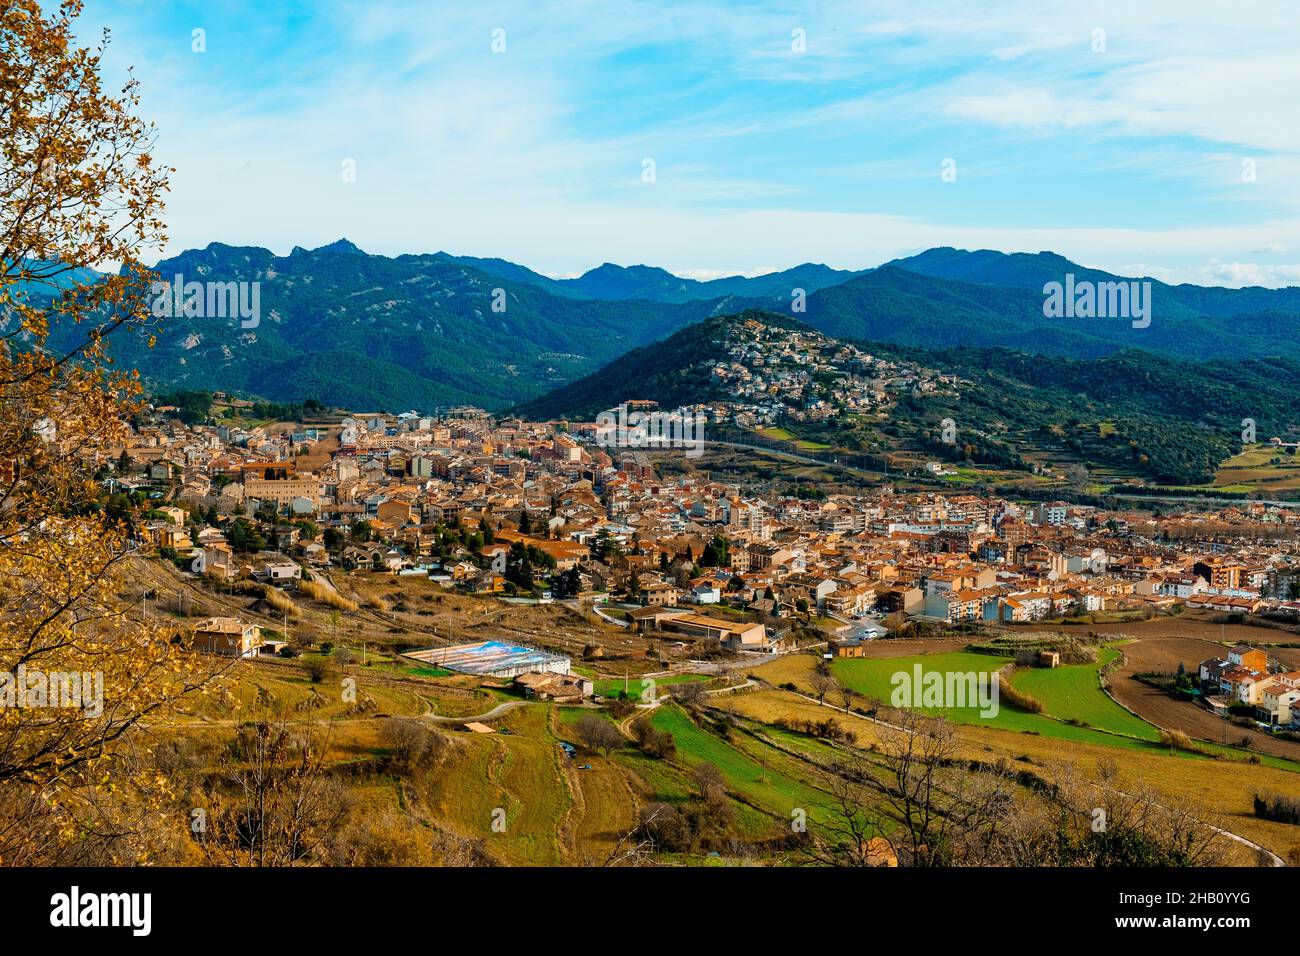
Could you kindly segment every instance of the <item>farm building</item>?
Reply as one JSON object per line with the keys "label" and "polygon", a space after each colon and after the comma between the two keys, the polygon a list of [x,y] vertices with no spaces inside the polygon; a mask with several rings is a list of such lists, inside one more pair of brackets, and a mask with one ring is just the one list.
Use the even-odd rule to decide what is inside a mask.
{"label": "farm building", "polygon": [[647,607],[630,612],[629,616],[640,632],[654,631],[681,634],[699,640],[717,640],[724,646],[735,649],[766,650],[769,644],[765,626],[760,623],[747,623],[711,618],[679,610]]}
{"label": "farm building", "polygon": [[579,701],[592,695],[594,687],[590,679],[577,674],[529,673],[516,677],[515,686],[522,690],[528,698],[542,700],[551,700],[563,702]]}
{"label": "farm building", "polygon": [[497,641],[487,641],[408,652],[405,656],[421,662],[442,667],[452,671],[484,677],[513,678],[532,672],[566,674],[570,672],[570,658],[533,648]]}
{"label": "farm building", "polygon": [[844,638],[833,638],[828,641],[831,656],[845,658],[859,658],[865,656],[865,651],[870,642],[857,637],[848,637]]}

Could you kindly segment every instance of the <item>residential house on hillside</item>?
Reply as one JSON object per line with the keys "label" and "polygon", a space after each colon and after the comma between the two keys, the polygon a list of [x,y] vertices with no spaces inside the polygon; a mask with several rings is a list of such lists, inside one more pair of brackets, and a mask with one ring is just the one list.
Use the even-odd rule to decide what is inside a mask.
{"label": "residential house on hillside", "polygon": [[1198,671],[1199,677],[1207,693],[1223,694],[1243,703],[1254,704],[1258,698],[1258,689],[1268,677],[1266,651],[1240,644],[1231,648],[1225,658],[1213,658],[1201,662]]}
{"label": "residential house on hillside", "polygon": [[228,617],[213,617],[195,624],[192,631],[192,649],[216,655],[244,658],[255,656],[262,642],[261,626]]}

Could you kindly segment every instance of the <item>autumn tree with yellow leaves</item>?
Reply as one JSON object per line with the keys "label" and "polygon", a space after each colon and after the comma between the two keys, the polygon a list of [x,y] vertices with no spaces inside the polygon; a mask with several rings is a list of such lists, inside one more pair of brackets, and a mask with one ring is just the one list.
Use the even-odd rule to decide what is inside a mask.
{"label": "autumn tree with yellow leaves", "polygon": [[170,704],[205,681],[200,665],[173,642],[174,629],[143,619],[122,597],[132,546],[127,531],[97,507],[103,490],[90,478],[102,449],[124,445],[125,417],[141,391],[135,372],[115,368],[105,349],[110,335],[147,335],[149,274],[139,259],[166,240],[161,216],[169,171],[150,156],[155,130],[137,116],[137,88],[133,77],[119,90],[106,89],[100,71],[108,34],[94,47],[80,47],[74,31],[80,0],[47,11],[35,0],[0,0],[0,864],[148,862],[149,815],[164,812],[167,783],[148,761],[140,761],[136,730],[163,716]]}

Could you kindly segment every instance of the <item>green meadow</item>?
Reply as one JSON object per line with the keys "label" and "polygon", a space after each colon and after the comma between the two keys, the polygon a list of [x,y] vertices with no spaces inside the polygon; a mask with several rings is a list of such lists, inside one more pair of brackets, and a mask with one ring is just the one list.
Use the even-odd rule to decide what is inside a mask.
{"label": "green meadow", "polygon": [[[958,723],[1040,735],[1070,741],[1136,749],[1159,746],[1157,730],[1123,710],[1106,696],[1097,682],[1097,672],[1104,660],[1096,664],[1025,670],[1013,676],[1013,687],[1031,694],[1044,705],[1044,713],[1032,713],[1014,708],[1002,699],[994,716],[983,716],[978,705],[959,708],[917,707],[922,712],[944,716]],[[965,652],[884,659],[839,659],[832,664],[832,672],[840,681],[863,694],[889,704],[894,692],[894,675],[901,672],[913,676],[919,663],[922,675],[933,672],[990,674],[1010,662],[1009,658]],[[1068,723],[1073,719],[1090,725]]]}

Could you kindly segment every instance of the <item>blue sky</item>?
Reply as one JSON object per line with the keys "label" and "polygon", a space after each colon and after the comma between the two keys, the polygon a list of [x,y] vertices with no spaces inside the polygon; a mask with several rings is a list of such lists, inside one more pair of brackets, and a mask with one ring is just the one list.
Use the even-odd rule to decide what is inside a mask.
{"label": "blue sky", "polygon": [[[1023,251],[1052,249],[1090,266],[1209,284],[1300,285],[1300,20],[1287,2],[877,2],[788,4],[627,2],[465,3],[108,0],[90,4],[81,32],[111,27],[110,73],[132,66],[143,87],[142,111],[159,125],[158,158],[176,167],[169,206],[170,252],[218,241],[287,250],[348,237],[368,251],[388,254],[435,251],[510,258],[552,275],[574,275],[602,262],[649,263],[697,277],[770,271],[810,260],[857,269],[936,245]],[[504,52],[493,52],[495,30],[504,30]],[[344,161],[355,162],[355,181],[344,181]],[[955,181],[942,177],[945,159],[955,163]],[[654,162],[654,182],[642,178],[647,159]]]}

